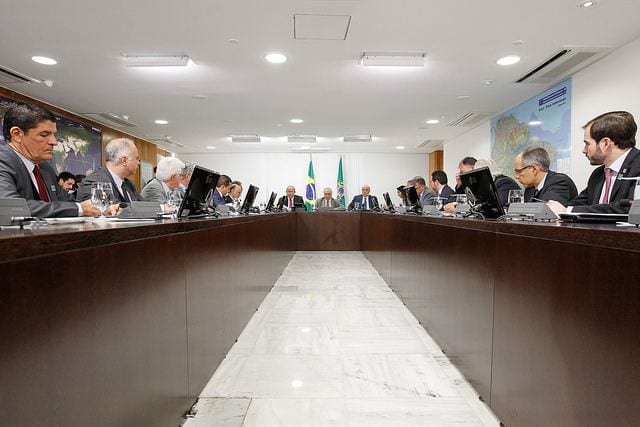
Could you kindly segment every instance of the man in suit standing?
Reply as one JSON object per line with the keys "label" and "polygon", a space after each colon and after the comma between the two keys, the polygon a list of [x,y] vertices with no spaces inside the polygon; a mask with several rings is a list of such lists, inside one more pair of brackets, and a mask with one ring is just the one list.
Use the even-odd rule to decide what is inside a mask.
{"label": "man in suit standing", "polygon": [[443,205],[450,201],[454,201],[456,200],[448,200],[453,196],[454,190],[447,184],[448,180],[447,176],[445,172],[441,170],[437,170],[431,173],[431,188],[442,201]]}
{"label": "man in suit standing", "polygon": [[213,191],[212,200],[213,207],[223,205],[227,203],[231,203],[232,201],[228,194],[230,189],[231,183],[231,178],[226,175],[221,175],[218,180],[216,187],[217,188]]}
{"label": "man in suit standing", "polygon": [[370,195],[370,186],[366,184],[361,187],[362,194],[356,195],[348,206],[347,210],[379,210],[380,208],[378,201],[376,196]]}
{"label": "man in suit standing", "polygon": [[550,162],[550,158],[548,153],[543,147],[532,147],[526,149],[515,158],[514,163],[514,168],[515,178],[525,187],[524,198],[524,202],[556,200],[564,205],[578,195],[577,189],[571,178],[564,174],[555,172],[549,170]]}
{"label": "man in suit standing", "polygon": [[417,176],[408,182],[408,186],[411,182],[417,192],[419,201],[421,206],[429,205],[433,204],[433,197],[435,197],[436,193],[426,186],[426,181],[422,176]]}
{"label": "man in suit standing", "polygon": [[105,148],[105,165],[99,167],[85,178],[78,189],[76,197],[78,201],[90,200],[91,196],[91,189],[93,184],[99,182],[111,183],[115,199],[117,203],[143,200],[134,185],[128,178],[136,172],[140,163],[138,151],[133,141],[125,138],[118,138],[109,142]]}
{"label": "man in suit standing", "polygon": [[316,200],[316,205],[318,209],[328,209],[341,207],[339,203],[336,199],[332,197],[332,189],[328,187],[323,189],[323,197]]}
{"label": "man in suit standing", "polygon": [[588,181],[587,188],[572,200],[568,202],[568,208],[556,201],[551,201],[547,204],[556,214],[564,212],[578,212],[628,214],[629,208],[628,200],[633,198],[636,181],[619,179],[625,177],[640,177],[640,150],[635,148],[635,137],[637,130],[637,126],[632,115],[625,111],[613,111],[601,115],[589,121],[584,127],[584,147],[582,151],[589,160],[591,165],[601,165],[592,172]]}
{"label": "man in suit standing", "polygon": [[300,196],[295,194],[295,187],[290,185],[286,189],[286,194],[280,198],[278,202],[278,206],[283,206],[283,208],[290,210],[295,210],[297,209],[302,210],[306,210],[304,199]]}
{"label": "man in suit standing", "polygon": [[156,176],[144,187],[141,193],[141,197],[146,201],[158,202],[162,204],[169,202],[169,193],[177,189],[180,185],[182,179],[185,166],[183,162],[176,158],[172,157],[164,157],[159,162],[157,166]]}
{"label": "man in suit standing", "polygon": [[[58,184],[56,171],[49,162],[53,156],[53,149],[58,143],[55,137],[57,131],[56,118],[51,112],[33,104],[22,104],[9,108],[4,116],[3,127],[4,143],[0,144],[0,197],[25,198],[33,217],[56,217],[97,216],[101,213],[92,206],[91,202],[76,203],[70,200],[67,195]],[[108,212],[115,213],[112,206]]]}

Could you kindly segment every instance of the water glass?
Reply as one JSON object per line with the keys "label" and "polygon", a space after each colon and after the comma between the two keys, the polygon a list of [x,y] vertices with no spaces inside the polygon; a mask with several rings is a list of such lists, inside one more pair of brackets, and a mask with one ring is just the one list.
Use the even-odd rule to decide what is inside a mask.
{"label": "water glass", "polygon": [[510,190],[509,193],[508,197],[509,203],[510,205],[516,203],[524,203],[524,190],[519,189],[517,190]]}
{"label": "water glass", "polygon": [[465,194],[457,194],[455,195],[456,199],[455,202],[458,204],[466,204],[468,200],[467,199],[467,195]]}
{"label": "water glass", "polygon": [[115,199],[111,183],[100,182],[92,183],[91,194],[91,201],[93,206],[100,211],[100,215],[99,220],[105,220],[104,212],[108,209],[109,206],[113,203]]}

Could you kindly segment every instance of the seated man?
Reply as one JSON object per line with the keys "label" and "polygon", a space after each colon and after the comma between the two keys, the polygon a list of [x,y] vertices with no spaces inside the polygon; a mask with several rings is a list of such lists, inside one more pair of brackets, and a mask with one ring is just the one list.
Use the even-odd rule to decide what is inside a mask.
{"label": "seated man", "polygon": [[170,157],[164,157],[158,162],[156,176],[146,184],[141,193],[141,197],[146,201],[153,202],[158,202],[162,204],[169,202],[169,193],[178,189],[181,183],[185,166],[183,162],[176,158]]}
{"label": "seated man", "polygon": [[[51,112],[33,104],[22,104],[10,107],[4,115],[3,126],[4,143],[0,143],[0,197],[25,198],[33,217],[51,217],[97,216],[101,213],[88,200],[79,204],[69,200],[66,194],[57,183],[57,174],[49,162],[53,156],[53,149],[58,143],[55,137],[57,131],[56,118]],[[115,207],[110,207],[109,212],[113,214]]]}
{"label": "seated man", "polygon": [[571,178],[564,174],[555,172],[549,170],[550,162],[550,158],[548,153],[544,148],[538,147],[533,147],[526,149],[515,158],[514,163],[514,168],[515,178],[525,187],[524,198],[524,202],[533,202],[555,200],[563,204],[577,196],[577,190],[575,185]]}
{"label": "seated man", "polygon": [[240,181],[233,181],[230,187],[229,194],[230,199],[231,198],[232,202],[230,202],[231,205],[236,211],[240,209],[242,204],[240,196],[241,196],[243,189]]}
{"label": "seated man", "polygon": [[431,189],[436,193],[436,197],[439,197],[443,205],[451,201],[456,201],[450,199],[454,193],[453,189],[447,185],[448,180],[445,172],[441,170],[437,170],[431,173]]}
{"label": "seated man", "polygon": [[76,179],[75,175],[69,172],[65,171],[59,174],[57,178],[58,180],[58,184],[66,193],[71,194],[73,193],[76,183]]}
{"label": "seated man", "polygon": [[379,210],[380,208],[378,201],[376,196],[370,195],[370,186],[366,184],[361,187],[362,194],[354,196],[351,202],[346,209],[350,210]]}
{"label": "seated man", "polygon": [[228,194],[230,189],[231,183],[231,178],[226,175],[221,175],[218,180],[216,188],[213,192],[212,198],[211,202],[214,207],[216,206],[223,205],[232,201]]}
{"label": "seated man", "polygon": [[306,210],[304,199],[300,196],[295,194],[295,187],[290,185],[286,189],[286,194],[280,198],[278,202],[278,206],[282,206],[286,209],[293,210]]}
{"label": "seated man", "polygon": [[339,203],[336,199],[332,197],[332,189],[328,187],[323,189],[323,198],[317,199],[316,203],[316,207],[319,209],[323,208],[327,209],[332,208],[336,208],[341,207]]}
{"label": "seated man", "polygon": [[418,199],[421,207],[422,206],[433,204],[432,198],[437,194],[426,186],[426,182],[424,178],[420,176],[416,176],[411,180],[408,183],[408,186],[410,182],[415,188],[418,195]]}
{"label": "seated man", "polygon": [[582,151],[589,160],[591,165],[602,165],[593,171],[588,181],[587,188],[576,197],[567,203],[568,207],[557,201],[551,201],[547,204],[556,214],[569,211],[576,212],[623,214],[629,213],[629,199],[634,199],[635,181],[617,179],[623,177],[640,177],[640,150],[635,148],[635,137],[637,130],[637,126],[632,115],[625,111],[615,111],[603,114],[589,121],[584,127],[584,147]]}
{"label": "seated man", "polygon": [[91,191],[93,183],[102,182],[111,183],[116,203],[135,201],[140,201],[141,197],[134,185],[128,178],[132,176],[138,169],[140,163],[138,151],[133,141],[125,138],[118,138],[109,142],[105,148],[105,165],[98,168],[84,179],[77,192],[77,201],[89,200],[91,197]]}
{"label": "seated man", "polygon": [[462,159],[459,163],[457,171],[455,177],[456,185],[454,190],[456,194],[465,194],[465,189],[461,182],[460,175],[462,173],[469,172],[473,170],[474,166],[477,161],[477,159],[471,156],[467,156]]}
{"label": "seated man", "polygon": [[502,206],[506,209],[509,203],[509,190],[521,190],[519,184],[513,179],[503,174],[501,170],[498,167],[495,161],[491,159],[478,159],[474,166],[474,169],[478,169],[482,167],[488,167],[493,177],[495,183],[498,199]]}

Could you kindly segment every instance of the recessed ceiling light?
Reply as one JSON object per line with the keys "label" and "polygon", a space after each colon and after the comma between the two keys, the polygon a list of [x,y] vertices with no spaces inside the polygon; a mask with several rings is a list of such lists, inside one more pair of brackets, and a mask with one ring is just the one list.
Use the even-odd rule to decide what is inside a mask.
{"label": "recessed ceiling light", "polygon": [[296,118],[294,118],[290,120],[290,122],[296,124],[300,124],[304,122],[304,120],[302,119]]}
{"label": "recessed ceiling light", "polygon": [[156,124],[163,125],[168,124],[168,120],[158,119],[154,121]]}
{"label": "recessed ceiling light", "polygon": [[431,119],[426,121],[427,124],[438,124],[440,121],[437,119]]}
{"label": "recessed ceiling light", "polygon": [[524,40],[514,40],[511,44],[516,46],[524,44]]}
{"label": "recessed ceiling light", "polygon": [[33,56],[31,59],[35,62],[45,65],[54,65],[58,63],[55,59],[43,56]]}
{"label": "recessed ceiling light", "polygon": [[204,95],[200,94],[195,94],[197,95],[192,95],[192,98],[195,99],[200,100],[204,100],[208,98]]}
{"label": "recessed ceiling light", "polygon": [[493,84],[493,80],[485,80],[482,82],[486,85],[490,85]]}
{"label": "recessed ceiling light", "polygon": [[125,58],[125,67],[186,67],[195,64],[187,55],[130,55],[126,53],[121,54]]}
{"label": "recessed ceiling light", "polygon": [[597,5],[597,2],[595,1],[583,1],[577,5],[582,8],[588,8]]}
{"label": "recessed ceiling light", "polygon": [[239,40],[235,38],[230,38],[226,41],[228,41],[228,43],[233,44],[238,44],[239,42]]}
{"label": "recessed ceiling light", "polygon": [[396,146],[395,149],[399,150],[403,150],[406,148],[403,146]]}
{"label": "recessed ceiling light", "polygon": [[542,124],[542,121],[537,120],[533,120],[528,122],[528,125],[533,126],[537,126]]}
{"label": "recessed ceiling light", "polygon": [[211,150],[213,150],[217,148],[214,146],[206,146],[206,149]]}
{"label": "recessed ceiling light", "polygon": [[517,63],[522,59],[518,56],[514,55],[511,55],[500,58],[495,62],[499,65],[501,65],[505,66],[512,65]]}
{"label": "recessed ceiling light", "polygon": [[280,127],[284,126],[283,125],[282,123],[279,123],[275,126]]}
{"label": "recessed ceiling light", "polygon": [[461,95],[456,97],[456,100],[467,100],[471,98],[469,95]]}
{"label": "recessed ceiling light", "polygon": [[283,63],[287,61],[287,57],[284,55],[280,53],[270,53],[266,55],[265,54],[265,58],[268,62],[276,64]]}

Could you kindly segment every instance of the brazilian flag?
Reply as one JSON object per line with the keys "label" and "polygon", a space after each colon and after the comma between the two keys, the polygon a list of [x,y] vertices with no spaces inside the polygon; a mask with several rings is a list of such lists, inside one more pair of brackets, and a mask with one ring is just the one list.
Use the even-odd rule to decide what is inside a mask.
{"label": "brazilian flag", "polygon": [[338,170],[337,183],[337,196],[336,196],[338,203],[339,201],[340,206],[345,207],[345,202],[344,185],[343,176],[342,157],[340,157]]}
{"label": "brazilian flag", "polygon": [[305,205],[307,211],[312,211],[315,209],[316,201],[316,196],[315,181],[312,160],[310,160],[309,164],[307,180],[305,199]]}

